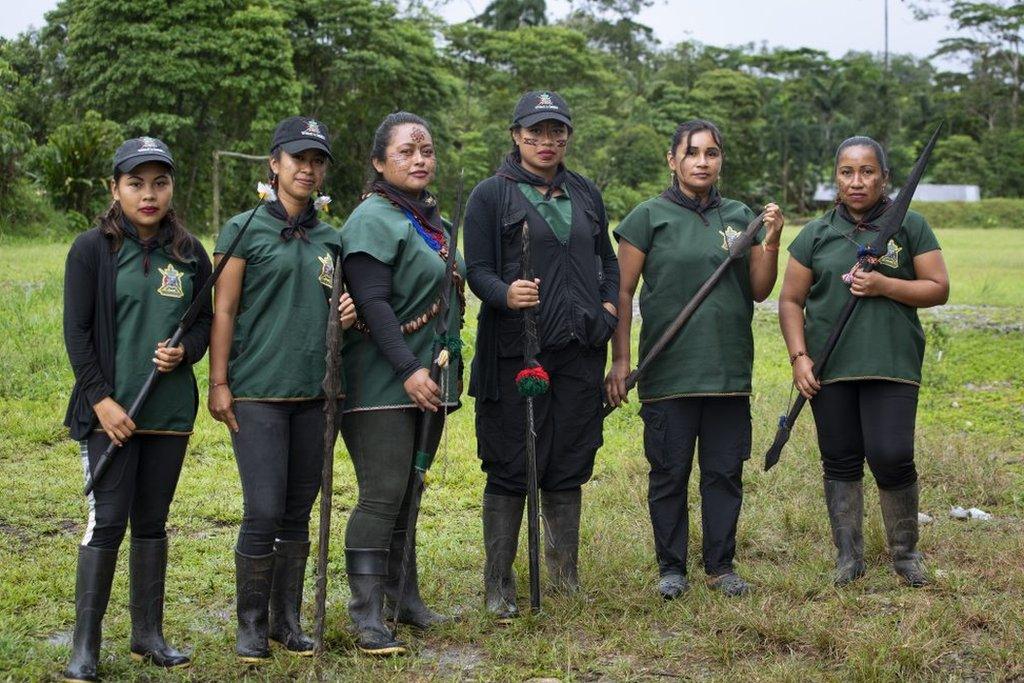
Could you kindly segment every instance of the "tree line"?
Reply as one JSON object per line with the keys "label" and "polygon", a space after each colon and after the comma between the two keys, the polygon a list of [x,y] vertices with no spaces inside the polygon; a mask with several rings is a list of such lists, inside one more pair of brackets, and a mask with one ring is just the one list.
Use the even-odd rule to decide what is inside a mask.
{"label": "tree line", "polygon": [[[544,0],[493,0],[481,15],[466,23],[447,24],[415,3],[401,7],[377,0],[62,0],[41,28],[0,43],[0,229],[65,220],[67,229],[83,229],[109,200],[106,185],[112,151],[124,137],[151,134],[167,141],[180,168],[175,203],[195,231],[212,231],[212,154],[216,149],[263,155],[275,122],[296,112],[316,117],[330,126],[336,158],[326,189],[342,217],[357,202],[366,177],[372,132],[383,115],[400,108],[416,112],[431,121],[440,156],[438,189],[443,201],[452,197],[455,175],[464,168],[468,188],[490,174],[510,147],[507,126],[517,96],[529,89],[557,89],[575,110],[570,166],[593,178],[604,193],[610,216],[619,219],[636,203],[660,191],[669,181],[664,156],[673,128],[687,118],[713,119],[725,133],[724,193],[756,205],[773,198],[793,213],[810,214],[815,184],[830,179],[832,154],[839,141],[853,134],[870,134],[888,147],[897,185],[937,120],[945,119],[949,127],[935,154],[928,181],[979,184],[984,196],[1024,197],[1024,127],[1020,110],[1024,76],[1024,3],[937,1],[918,9],[944,12],[951,22],[951,37],[942,42],[935,56],[961,60],[965,71],[942,71],[931,59],[854,50],[837,59],[822,51],[753,45],[718,47],[690,41],[659,45],[651,28],[630,19],[651,0],[586,0],[561,22],[549,23]],[[222,216],[252,203],[254,183],[266,173],[258,164],[223,161]]]}

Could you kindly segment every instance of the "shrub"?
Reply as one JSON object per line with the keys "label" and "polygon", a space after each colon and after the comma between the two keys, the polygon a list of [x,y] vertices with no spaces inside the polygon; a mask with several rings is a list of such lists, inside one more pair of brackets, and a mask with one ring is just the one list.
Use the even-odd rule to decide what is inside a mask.
{"label": "shrub", "polygon": [[50,135],[45,145],[36,148],[27,159],[26,170],[48,193],[54,206],[65,211],[72,210],[87,216],[96,215],[109,200],[107,184],[111,175],[110,167],[113,155],[122,137],[122,130],[119,124],[102,118],[97,112],[89,111],[80,122],[58,126]]}
{"label": "shrub", "polygon": [[975,202],[914,202],[911,208],[924,216],[934,229],[952,228],[1024,228],[1024,198],[990,198]]}

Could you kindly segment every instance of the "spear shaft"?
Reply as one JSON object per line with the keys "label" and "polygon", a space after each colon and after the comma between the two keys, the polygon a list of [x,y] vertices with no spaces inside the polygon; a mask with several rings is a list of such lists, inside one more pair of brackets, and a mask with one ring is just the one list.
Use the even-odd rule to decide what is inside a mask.
{"label": "spear shaft", "polygon": [[[436,418],[445,419],[445,411],[443,404],[439,409],[440,415],[423,410],[421,414],[413,464],[413,479],[398,585],[398,594],[394,602],[393,620],[397,628],[409,572],[415,534],[427,473],[436,454],[436,447],[432,449],[430,443]],[[463,212],[463,176],[460,172],[457,188],[456,207],[445,263],[445,272],[439,287],[439,307],[435,324],[436,338],[433,345],[430,378],[436,384],[440,384],[442,372],[449,362],[457,362],[453,351],[448,348],[448,341],[451,299],[456,285],[457,253],[458,236]]]}
{"label": "spear shaft", "polygon": [[326,367],[324,379],[322,384],[325,396],[324,412],[325,416],[322,478],[321,483],[319,539],[316,567],[316,580],[314,634],[317,653],[323,652],[325,625],[327,576],[333,483],[334,448],[337,436],[337,417],[340,392],[340,323],[338,310],[343,286],[341,254],[335,258],[326,334]]}
{"label": "spear shaft", "polygon": [[[538,475],[537,470],[534,400],[533,395],[525,395],[526,411],[527,514],[529,577],[531,611],[538,612],[541,606],[540,579],[540,536]],[[525,341],[524,350],[524,364],[526,368],[537,367],[536,356],[539,350],[536,314],[535,306],[523,309]],[[522,226],[522,252],[521,256],[522,278],[529,282],[533,281],[530,245],[530,234],[528,222],[524,220]]]}

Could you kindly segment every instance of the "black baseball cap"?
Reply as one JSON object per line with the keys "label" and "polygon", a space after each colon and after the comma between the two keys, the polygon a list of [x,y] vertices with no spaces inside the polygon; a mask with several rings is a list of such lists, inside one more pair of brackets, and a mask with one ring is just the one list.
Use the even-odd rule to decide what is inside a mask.
{"label": "black baseball cap", "polygon": [[294,116],[281,121],[277,126],[274,133],[270,150],[271,155],[279,148],[291,154],[296,154],[308,149],[315,149],[323,151],[333,162],[333,156],[330,149],[329,131],[323,123],[311,118],[299,116]]}
{"label": "black baseball cap", "polygon": [[571,113],[566,101],[557,93],[550,91],[532,91],[525,94],[519,99],[513,114],[511,127],[521,126],[528,127],[544,120],[557,120],[572,128]]}
{"label": "black baseball cap", "polygon": [[169,166],[172,171],[174,170],[174,163],[169,149],[163,141],[153,137],[144,136],[137,138],[129,139],[121,144],[115,153],[113,160],[113,173],[127,173],[143,163],[152,162],[159,162]]}

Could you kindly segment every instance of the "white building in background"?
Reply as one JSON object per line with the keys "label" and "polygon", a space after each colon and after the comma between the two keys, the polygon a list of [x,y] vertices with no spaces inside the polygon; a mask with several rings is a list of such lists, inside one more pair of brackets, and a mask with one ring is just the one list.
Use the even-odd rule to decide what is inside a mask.
{"label": "white building in background", "polygon": [[[947,185],[920,183],[917,188],[913,199],[917,201],[930,202],[948,201],[953,202],[976,202],[980,200],[980,187],[976,185]],[[815,202],[824,203],[830,203],[834,201],[836,193],[835,186],[819,183],[813,198]],[[894,198],[898,191],[893,191],[890,196]]]}

